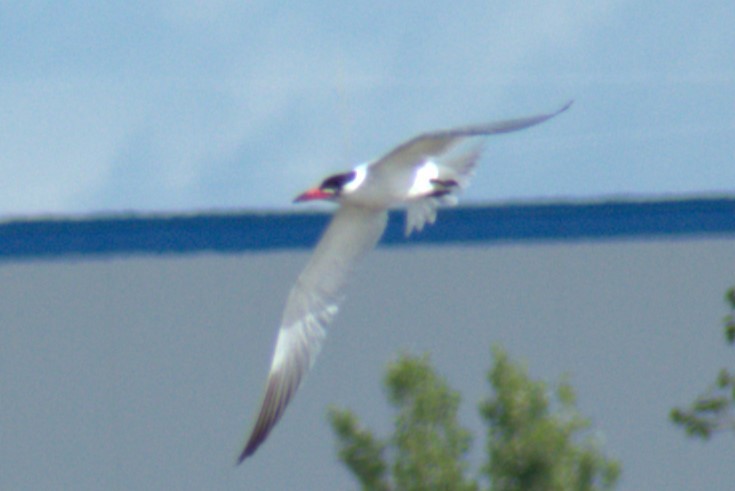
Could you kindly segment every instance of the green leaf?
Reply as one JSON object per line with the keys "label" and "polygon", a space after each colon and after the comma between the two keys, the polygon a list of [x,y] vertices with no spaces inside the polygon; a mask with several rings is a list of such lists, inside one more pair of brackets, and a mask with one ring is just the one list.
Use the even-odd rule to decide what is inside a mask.
{"label": "green leaf", "polygon": [[363,490],[390,490],[386,478],[387,465],[384,460],[383,453],[385,445],[376,439],[369,431],[360,429],[357,418],[349,411],[330,408],[328,415],[333,431],[338,435],[339,459],[349,468],[362,484]]}
{"label": "green leaf", "polygon": [[[525,367],[515,362],[501,349],[496,347],[493,351],[495,360],[487,377],[494,392],[481,404],[480,411],[488,426],[487,448],[489,459],[483,470],[494,491],[527,490],[562,490],[591,491],[612,489],[620,476],[620,464],[605,457],[592,437],[582,434],[591,425],[575,409],[575,394],[566,378],[553,391],[549,391],[545,383],[530,378]],[[338,438],[339,457],[366,490],[426,491],[437,490],[477,491],[482,484],[477,477],[471,477],[467,458],[472,436],[457,420],[460,397],[434,369],[428,356],[418,357],[402,355],[388,367],[384,382],[388,400],[395,412],[393,434],[382,441],[360,427],[356,417],[349,411],[332,409],[329,414],[333,430]]]}
{"label": "green leaf", "polygon": [[[731,375],[727,369],[723,368],[719,372],[714,383],[706,392],[702,394],[686,409],[674,408],[670,414],[670,418],[673,423],[682,427],[686,432],[690,436],[706,439],[710,438],[713,433],[725,430],[735,431],[735,375]],[[735,340],[735,322],[732,314],[725,317],[725,337],[728,344],[733,344]],[[728,289],[725,297],[732,309],[735,309],[735,287]]]}

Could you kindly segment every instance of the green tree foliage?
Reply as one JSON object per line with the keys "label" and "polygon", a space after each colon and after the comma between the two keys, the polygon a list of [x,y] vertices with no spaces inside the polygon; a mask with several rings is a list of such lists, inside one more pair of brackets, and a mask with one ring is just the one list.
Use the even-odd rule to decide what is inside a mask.
{"label": "green tree foliage", "polygon": [[504,351],[496,348],[494,352],[495,363],[487,378],[495,393],[481,405],[481,413],[488,426],[487,448],[489,460],[484,470],[491,482],[493,491],[564,491],[568,490],[585,491],[612,489],[620,473],[619,463],[605,458],[592,438],[581,439],[576,437],[590,426],[589,421],[578,413],[575,407],[575,395],[571,386],[565,381],[561,382],[555,390],[556,409],[552,410],[549,390],[544,382],[531,380],[524,367],[512,361]]}
{"label": "green tree foliage", "polygon": [[[391,406],[397,410],[394,435],[387,441],[380,441],[368,431],[360,428],[357,418],[349,411],[332,409],[330,413],[331,424],[339,439],[339,457],[360,481],[364,490],[409,490],[414,491],[451,489],[468,491],[477,489],[473,482],[466,479],[467,465],[465,459],[470,443],[470,434],[457,423],[456,416],[460,398],[458,393],[450,389],[446,382],[435,373],[426,356],[419,358],[404,356],[390,366],[384,383]],[[392,465],[387,464],[385,457],[389,452],[393,458]]]}
{"label": "green tree foliage", "polygon": [[[714,433],[725,430],[735,431],[735,373],[723,368],[719,373],[714,384],[686,408],[673,408],[670,414],[670,419],[685,430],[688,435],[708,440]],[[735,344],[735,286],[726,292],[726,299],[730,307],[730,312],[724,319],[724,334],[726,342],[730,345]]]}
{"label": "green tree foliage", "polygon": [[472,474],[467,459],[472,435],[456,421],[460,397],[435,371],[427,357],[402,356],[389,366],[384,383],[390,404],[396,412],[394,433],[382,440],[361,426],[356,416],[348,410],[331,409],[328,416],[338,439],[339,457],[357,479],[365,491],[491,490],[495,491],[526,490],[604,490],[613,488],[619,475],[619,464],[603,456],[595,442],[580,435],[589,427],[588,421],[576,412],[573,389],[566,383],[560,384],[554,393],[556,401],[553,409],[549,391],[544,383],[530,379],[525,368],[510,359],[500,348],[494,350],[494,363],[488,375],[492,393],[481,405],[480,412],[487,425],[487,462],[477,476]]}

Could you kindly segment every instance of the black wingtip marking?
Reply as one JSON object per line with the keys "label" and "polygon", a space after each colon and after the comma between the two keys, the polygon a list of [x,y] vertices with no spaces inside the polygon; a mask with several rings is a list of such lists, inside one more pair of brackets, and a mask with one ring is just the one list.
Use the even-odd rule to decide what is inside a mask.
{"label": "black wingtip marking", "polygon": [[265,395],[261,410],[251,435],[245,447],[237,460],[237,465],[241,464],[245,459],[254,454],[259,447],[267,438],[271,431],[280,419],[299,385],[299,380],[286,380],[286,384],[283,386],[283,374],[279,372],[273,372],[269,378]]}

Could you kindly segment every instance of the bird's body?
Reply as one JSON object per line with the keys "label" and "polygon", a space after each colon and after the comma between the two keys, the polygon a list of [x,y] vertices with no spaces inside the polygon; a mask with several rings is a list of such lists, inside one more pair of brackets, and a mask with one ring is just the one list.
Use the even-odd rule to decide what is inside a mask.
{"label": "bird's body", "polygon": [[295,201],[325,200],[336,201],[340,206],[288,296],[266,385],[266,391],[257,421],[238,462],[254,453],[280,418],[304,377],[316,358],[328,326],[336,314],[348,276],[361,257],[376,245],[385,229],[389,209],[400,206],[407,207],[406,235],[435,221],[437,208],[442,204],[455,204],[457,193],[467,185],[481,151],[479,138],[493,134],[517,131],[543,122],[568,109],[569,103],[556,112],[532,117],[429,133],[413,138],[372,163],[359,165],[349,172],[328,177],[318,186],[303,193]]}

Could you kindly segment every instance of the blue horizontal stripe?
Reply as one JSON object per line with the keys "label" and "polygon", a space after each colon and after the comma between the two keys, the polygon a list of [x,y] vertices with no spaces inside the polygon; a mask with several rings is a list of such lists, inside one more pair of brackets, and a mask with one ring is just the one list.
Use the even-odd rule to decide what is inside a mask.
{"label": "blue horizontal stripe", "polygon": [[[210,251],[229,253],[309,248],[317,241],[329,218],[329,213],[243,213],[158,216],[128,216],[97,218],[12,221],[0,224],[0,260],[143,254],[177,254]],[[688,199],[665,201],[626,202],[622,201],[584,204],[528,204],[441,209],[439,223],[407,239],[403,235],[403,212],[393,213],[382,244],[392,246],[431,244],[602,240],[637,238],[733,236],[735,232],[735,199]]]}

